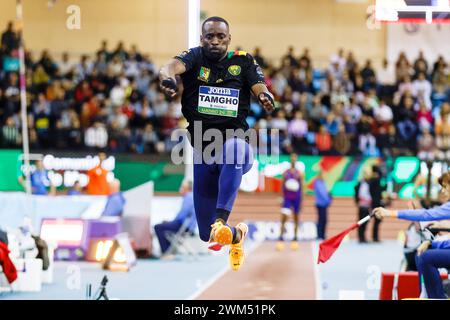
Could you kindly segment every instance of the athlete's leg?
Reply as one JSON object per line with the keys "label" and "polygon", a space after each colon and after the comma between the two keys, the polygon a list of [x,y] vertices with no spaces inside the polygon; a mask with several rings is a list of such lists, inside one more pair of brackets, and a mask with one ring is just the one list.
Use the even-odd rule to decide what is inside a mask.
{"label": "athlete's leg", "polygon": [[298,229],[299,223],[300,205],[300,199],[297,199],[292,202],[292,209],[294,224],[294,233],[293,240],[296,241],[297,241]]}
{"label": "athlete's leg", "polygon": [[280,251],[284,250],[284,240],[285,226],[289,216],[291,212],[290,208],[291,206],[291,202],[290,200],[285,198],[282,205],[280,212],[281,213],[280,220],[280,233],[278,241],[276,245],[276,250]]}
{"label": "athlete's leg", "polygon": [[217,171],[213,170],[213,165],[203,164],[194,164],[193,170],[194,178],[193,187],[194,205],[199,231],[200,238],[206,242],[210,240],[211,229],[211,225],[215,222],[218,190],[218,179],[219,177]]}
{"label": "athlete's leg", "polygon": [[293,240],[291,244],[291,249],[293,250],[297,250],[299,246],[298,241],[297,243],[298,231],[299,223],[300,203],[301,199],[296,199],[292,201],[292,211],[294,223],[294,233]]}
{"label": "athlete's leg", "polygon": [[220,173],[219,180],[219,192],[217,204],[217,208],[229,212],[224,214],[220,215],[226,222],[231,211],[238,192],[238,190],[242,180],[242,176],[251,169],[253,162],[253,153],[249,144],[244,141],[245,140],[234,138],[236,139],[230,139],[225,142],[222,155],[222,163],[217,164]]}
{"label": "athlete's leg", "polygon": [[279,241],[284,241],[284,237],[285,225],[287,221],[288,217],[288,215],[284,213],[281,213],[281,219],[280,232]]}
{"label": "athlete's leg", "polygon": [[[220,172],[219,181],[219,192],[217,204],[217,220],[226,222],[227,221],[237,195],[238,190],[242,180],[242,176],[251,169],[253,162],[253,154],[249,144],[242,139],[234,138],[226,141],[223,148],[222,161],[217,166]],[[239,270],[244,260],[244,252],[243,243],[248,231],[247,225],[243,223],[239,223],[235,228],[225,227],[218,229],[217,233],[219,238],[221,230],[231,229],[233,235],[229,255],[231,268],[235,271]]]}

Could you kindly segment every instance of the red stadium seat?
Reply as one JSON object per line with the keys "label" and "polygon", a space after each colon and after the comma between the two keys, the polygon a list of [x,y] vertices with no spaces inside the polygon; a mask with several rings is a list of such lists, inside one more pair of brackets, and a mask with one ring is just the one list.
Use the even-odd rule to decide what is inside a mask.
{"label": "red stadium seat", "polygon": [[[412,298],[418,298],[420,295],[418,275],[418,272],[402,272],[400,273],[382,273],[379,300],[393,300],[393,288],[395,275],[398,274],[397,293],[397,300]],[[448,278],[448,275],[443,273],[440,277],[444,280]]]}

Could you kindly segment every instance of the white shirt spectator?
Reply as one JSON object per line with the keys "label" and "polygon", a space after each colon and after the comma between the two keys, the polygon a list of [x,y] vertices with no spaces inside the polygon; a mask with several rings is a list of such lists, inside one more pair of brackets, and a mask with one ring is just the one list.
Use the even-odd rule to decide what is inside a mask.
{"label": "white shirt spectator", "polygon": [[424,102],[427,107],[427,109],[431,109],[432,106],[431,101],[432,86],[430,82],[425,79],[421,80],[417,79],[413,81],[412,86],[412,94],[417,97],[422,98]]}
{"label": "white shirt spectator", "polygon": [[89,147],[92,147],[103,148],[107,146],[108,138],[108,134],[106,128],[101,124],[96,124],[93,126],[88,128],[85,133],[85,145]]}
{"label": "white shirt spectator", "polygon": [[154,104],[154,112],[156,117],[162,117],[167,113],[169,106],[168,102],[165,99],[164,94],[160,93],[159,93]]}
{"label": "white shirt spectator", "polygon": [[412,93],[416,96],[420,95],[421,93],[425,96],[423,97],[431,96],[432,88],[431,83],[427,80],[426,79],[422,80],[417,79],[413,81],[412,85],[413,89]]}
{"label": "white shirt spectator", "polygon": [[128,123],[128,118],[125,114],[121,112],[119,107],[115,107],[117,108],[114,113],[108,117],[108,123],[113,127],[118,130],[123,130],[127,127]]}
{"label": "white shirt spectator", "polygon": [[288,121],[284,118],[277,118],[279,117],[272,119],[270,122],[270,126],[272,129],[287,130],[288,125]]}
{"label": "white shirt spectator", "polygon": [[58,68],[62,76],[64,76],[68,73],[73,69],[74,69],[75,65],[73,62],[67,61],[60,61],[58,64]]}
{"label": "white shirt spectator", "polygon": [[301,137],[305,136],[308,132],[308,127],[307,122],[303,119],[294,119],[289,122],[288,127],[288,133],[293,136],[297,137]]}
{"label": "white shirt spectator", "polygon": [[124,62],[125,71],[125,75],[128,77],[138,77],[140,73],[139,66],[138,62],[135,60],[128,60]]}
{"label": "white shirt spectator", "polygon": [[272,85],[275,92],[278,96],[282,96],[283,93],[287,85],[287,80],[279,71],[278,74],[277,72],[272,80]]}
{"label": "white shirt spectator", "polygon": [[114,106],[119,106],[123,104],[125,100],[125,89],[120,86],[117,85],[113,87],[110,93],[110,97],[111,101]]}
{"label": "white shirt spectator", "polygon": [[77,76],[78,79],[85,79],[88,75],[92,73],[93,64],[89,61],[86,61],[84,64],[80,63],[78,63],[75,67],[75,72]]}
{"label": "white shirt spectator", "polygon": [[377,71],[377,77],[378,82],[382,85],[393,85],[395,82],[395,70],[392,65],[393,64],[389,64],[385,67],[383,67],[378,70]]}
{"label": "white shirt spectator", "polygon": [[362,113],[361,108],[356,104],[352,104],[354,105],[346,106],[344,109],[344,114],[348,116],[351,123],[354,124],[358,123],[362,115]]}
{"label": "white shirt spectator", "polygon": [[109,67],[114,75],[115,76],[119,76],[123,71],[123,65],[121,61],[119,59],[118,61],[114,61],[110,63]]}
{"label": "white shirt spectator", "polygon": [[403,82],[399,84],[399,86],[398,91],[400,95],[404,95],[403,94],[408,91],[415,95],[414,90],[414,88],[412,82]]}
{"label": "white shirt spectator", "polygon": [[392,121],[393,117],[393,113],[391,108],[387,105],[383,103],[380,107],[375,109],[374,112],[375,118],[379,121],[387,122]]}

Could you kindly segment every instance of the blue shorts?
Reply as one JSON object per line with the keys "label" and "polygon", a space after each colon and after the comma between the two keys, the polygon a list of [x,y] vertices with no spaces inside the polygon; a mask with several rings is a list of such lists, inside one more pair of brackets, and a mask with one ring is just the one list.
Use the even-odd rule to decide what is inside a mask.
{"label": "blue shorts", "polygon": [[287,211],[292,209],[294,214],[297,215],[298,215],[300,211],[301,199],[301,198],[294,199],[290,199],[284,198],[282,209],[282,213],[284,214],[288,214],[292,213]]}

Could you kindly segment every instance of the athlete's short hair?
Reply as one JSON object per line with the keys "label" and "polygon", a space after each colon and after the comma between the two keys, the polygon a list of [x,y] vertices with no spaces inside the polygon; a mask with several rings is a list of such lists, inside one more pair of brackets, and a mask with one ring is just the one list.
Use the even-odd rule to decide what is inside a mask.
{"label": "athlete's short hair", "polygon": [[229,29],[229,25],[227,21],[224,18],[216,16],[214,16],[207,18],[202,24],[202,30],[203,32],[204,25],[208,22],[221,22],[225,23],[228,29]]}

